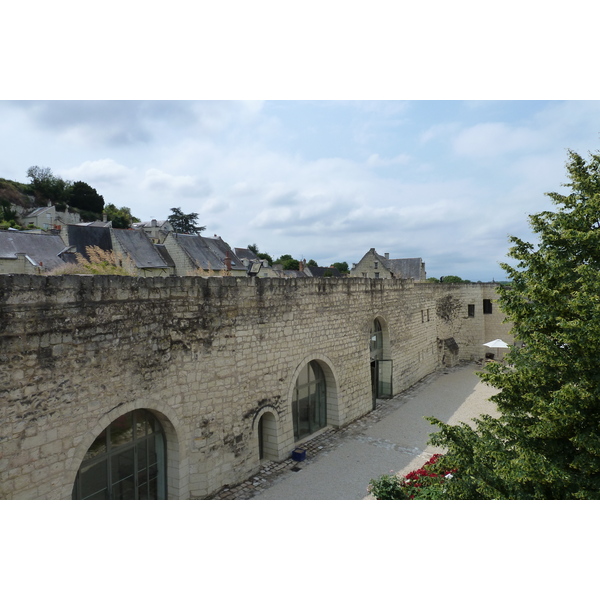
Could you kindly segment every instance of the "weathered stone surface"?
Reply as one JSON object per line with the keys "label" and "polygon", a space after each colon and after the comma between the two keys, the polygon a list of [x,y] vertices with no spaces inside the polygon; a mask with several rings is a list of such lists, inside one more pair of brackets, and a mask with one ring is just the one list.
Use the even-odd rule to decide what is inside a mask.
{"label": "weathered stone surface", "polygon": [[[229,484],[234,484],[257,472],[260,466],[257,427],[259,416],[270,411],[276,424],[269,433],[269,449],[285,460],[295,446],[291,405],[296,376],[307,361],[318,360],[327,374],[328,424],[344,426],[372,409],[369,334],[375,317],[384,324],[386,357],[394,360],[393,385],[396,393],[410,386],[439,367],[484,357],[483,343],[499,337],[510,343],[509,327],[495,303],[492,314],[482,314],[483,299],[497,299],[494,284],[416,284],[403,280],[325,279],[263,279],[178,277],[141,279],[109,276],[62,276],[1,275],[0,286],[0,498],[69,498],[78,468],[89,446],[107,425],[121,415],[138,408],[154,411],[166,430],[169,498],[202,498]],[[468,317],[468,304],[476,305],[474,317]]]}

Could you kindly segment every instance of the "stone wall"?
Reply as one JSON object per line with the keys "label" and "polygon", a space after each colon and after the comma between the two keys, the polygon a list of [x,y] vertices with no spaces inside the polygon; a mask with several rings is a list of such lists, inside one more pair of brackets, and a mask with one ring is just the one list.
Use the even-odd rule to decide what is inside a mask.
{"label": "stone wall", "polygon": [[[0,284],[0,498],[70,498],[77,471],[88,448],[105,427],[120,416],[139,407],[152,411],[164,425],[167,441],[169,498],[203,498],[227,484],[237,483],[260,469],[257,426],[260,416],[269,413],[269,458],[286,459],[295,446],[291,406],[297,373],[311,360],[319,361],[327,380],[327,425],[342,426],[372,410],[369,333],[375,318],[383,324],[387,357],[393,360],[393,391],[397,394],[441,366],[484,357],[483,343],[499,337],[512,342],[496,304],[492,315],[482,315],[483,298],[496,299],[494,284],[444,285],[395,280],[366,280],[358,278],[287,279],[168,277],[147,279],[109,276],[47,276],[1,275]],[[475,316],[468,316],[468,304],[475,305]]]}

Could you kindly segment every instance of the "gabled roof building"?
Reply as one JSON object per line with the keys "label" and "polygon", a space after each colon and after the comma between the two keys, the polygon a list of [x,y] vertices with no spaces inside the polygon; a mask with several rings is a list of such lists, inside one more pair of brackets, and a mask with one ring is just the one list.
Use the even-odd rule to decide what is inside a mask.
{"label": "gabled roof building", "polygon": [[60,236],[51,234],[24,232],[11,229],[7,230],[0,230],[0,273],[42,274],[64,264],[60,256],[67,249]]}
{"label": "gabled roof building", "polygon": [[246,268],[227,243],[218,236],[211,238],[205,238],[199,235],[174,233],[170,233],[165,239],[164,245],[174,262],[177,275],[182,276],[193,275],[204,272],[208,274],[228,273],[234,276],[247,276]]}
{"label": "gabled roof building", "polygon": [[376,252],[375,248],[371,248],[363,257],[359,262],[354,264],[350,272],[350,277],[386,278],[412,279],[417,282],[426,280],[425,262],[420,258],[389,259],[389,253],[381,255]]}

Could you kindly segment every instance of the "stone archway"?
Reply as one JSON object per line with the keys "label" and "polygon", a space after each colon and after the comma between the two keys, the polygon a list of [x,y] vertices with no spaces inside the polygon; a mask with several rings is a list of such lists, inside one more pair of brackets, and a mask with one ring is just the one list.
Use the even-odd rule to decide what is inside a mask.
{"label": "stone archway", "polygon": [[256,422],[256,428],[259,456],[259,460],[279,460],[279,441],[277,421],[274,413],[268,410],[264,410]]}
{"label": "stone archway", "polygon": [[[70,497],[74,499],[96,498],[109,499],[181,499],[189,497],[184,474],[188,460],[182,456],[176,428],[172,421],[178,422],[177,417],[169,418],[161,412],[145,407],[138,407],[133,404],[105,414],[94,428],[85,435],[71,462],[72,479]],[[100,482],[104,478],[105,486]]]}

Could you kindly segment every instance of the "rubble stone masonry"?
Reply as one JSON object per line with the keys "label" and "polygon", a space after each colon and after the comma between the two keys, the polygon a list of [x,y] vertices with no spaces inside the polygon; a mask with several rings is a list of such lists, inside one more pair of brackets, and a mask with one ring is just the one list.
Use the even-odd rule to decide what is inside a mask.
{"label": "rubble stone masonry", "polygon": [[[410,280],[347,278],[297,279],[193,277],[139,278],[108,276],[63,276],[1,275],[0,280],[0,499],[69,499],[76,475],[87,449],[108,424],[125,413],[142,407],[153,412],[164,426],[167,442],[167,497],[175,499],[204,498],[226,485],[240,482],[260,469],[257,424],[261,416],[269,412],[266,446],[271,458],[284,461],[295,447],[291,407],[297,373],[310,361],[319,361],[327,380],[327,426],[343,426],[372,410],[369,334],[375,318],[382,324],[385,357],[393,361],[393,393],[399,393],[438,368],[484,357],[486,348],[481,344],[496,338],[514,342],[496,302],[495,284],[415,284]],[[492,314],[483,314],[484,300],[492,300]]]}

